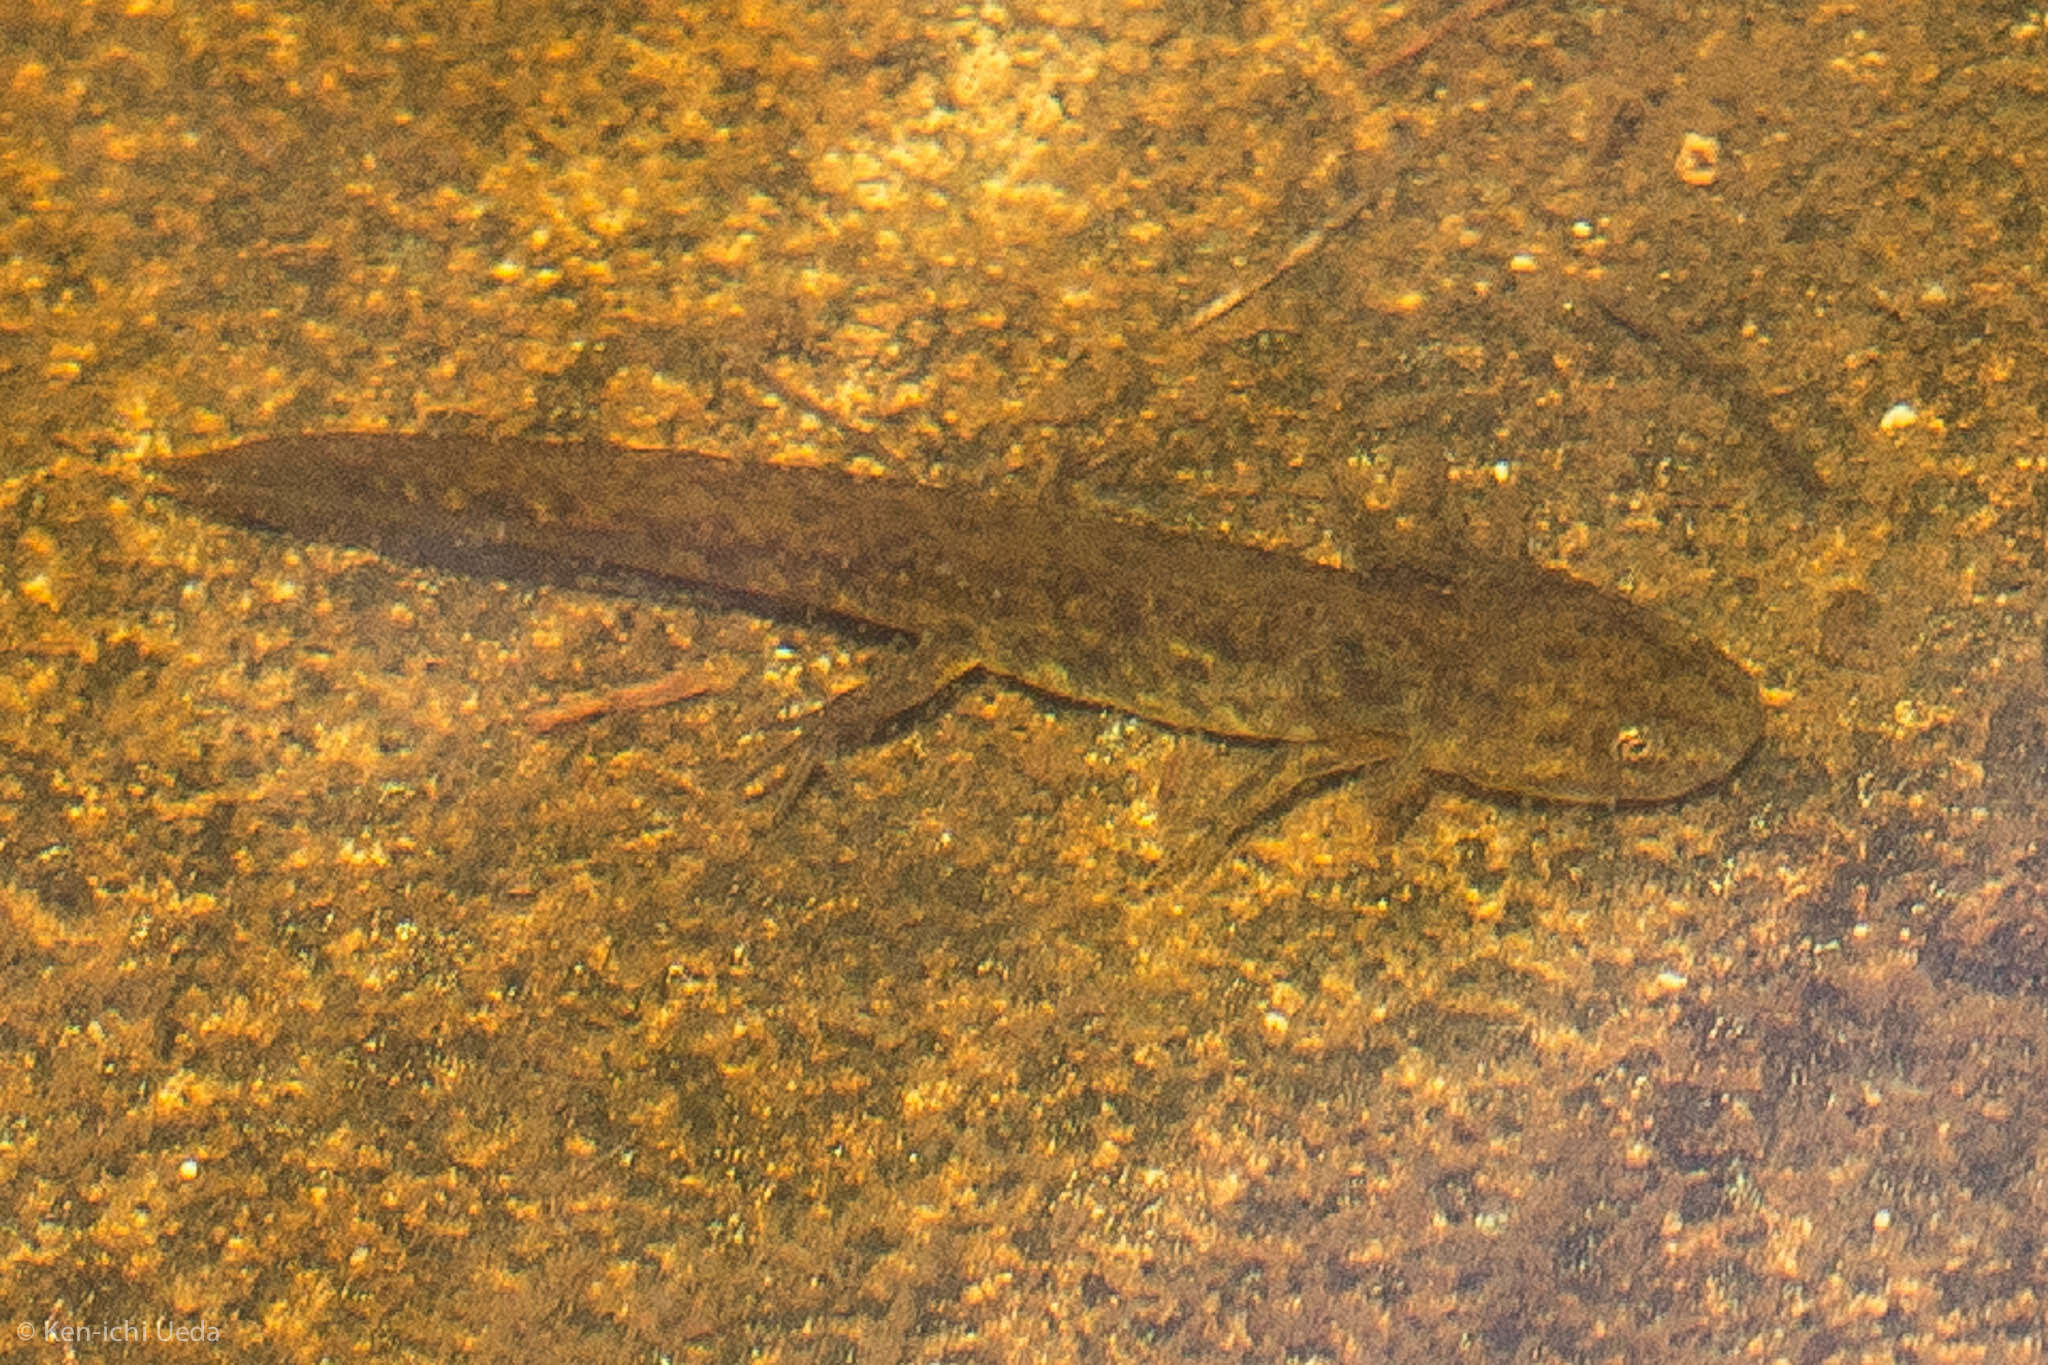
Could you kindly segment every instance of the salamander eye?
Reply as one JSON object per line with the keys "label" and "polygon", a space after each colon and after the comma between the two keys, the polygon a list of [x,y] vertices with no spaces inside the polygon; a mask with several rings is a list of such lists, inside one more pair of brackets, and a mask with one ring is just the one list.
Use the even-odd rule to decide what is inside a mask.
{"label": "salamander eye", "polygon": [[1655,756],[1656,746],[1651,738],[1640,726],[1624,726],[1615,736],[1612,745],[1613,756],[1622,764],[1637,764],[1652,760]]}

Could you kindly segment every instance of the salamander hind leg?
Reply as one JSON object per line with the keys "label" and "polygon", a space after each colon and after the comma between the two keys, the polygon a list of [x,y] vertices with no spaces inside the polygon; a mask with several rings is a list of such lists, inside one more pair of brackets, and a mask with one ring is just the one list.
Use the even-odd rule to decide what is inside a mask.
{"label": "salamander hind leg", "polygon": [[830,700],[820,710],[802,720],[796,740],[778,759],[755,773],[747,784],[748,795],[768,797],[771,822],[778,822],[823,767],[839,756],[868,745],[893,721],[925,704],[979,665],[972,652],[957,641],[927,637],[905,655],[877,660],[867,682]]}

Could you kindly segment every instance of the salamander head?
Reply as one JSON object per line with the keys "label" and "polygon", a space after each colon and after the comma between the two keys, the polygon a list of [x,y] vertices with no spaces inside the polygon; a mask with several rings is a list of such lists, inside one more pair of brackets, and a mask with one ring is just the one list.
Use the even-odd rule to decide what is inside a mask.
{"label": "salamander head", "polygon": [[1432,688],[1420,745],[1425,766],[1493,790],[1577,803],[1652,802],[1677,799],[1725,776],[1747,755],[1761,734],[1762,714],[1755,686],[1741,668],[1713,646],[1621,599],[1555,572],[1524,573],[1510,585],[1486,584],[1474,590]]}

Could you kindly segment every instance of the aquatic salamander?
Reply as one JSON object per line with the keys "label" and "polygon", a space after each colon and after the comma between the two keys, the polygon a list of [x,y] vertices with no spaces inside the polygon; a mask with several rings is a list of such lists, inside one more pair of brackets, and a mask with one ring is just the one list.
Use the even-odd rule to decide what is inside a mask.
{"label": "aquatic salamander", "polygon": [[810,758],[830,758],[977,667],[1065,698],[1220,736],[1269,742],[1279,755],[1244,795],[1247,825],[1306,784],[1380,762],[1400,762],[1495,792],[1586,804],[1674,800],[1726,775],[1758,740],[1762,717],[1755,685],[1724,653],[1622,598],[1555,571],[1520,562],[1376,563],[1345,571],[1223,539],[985,492],[676,452],[482,438],[341,433],[265,439],[156,466],[159,481],[178,499],[214,515],[445,567],[472,567],[476,556],[512,552],[551,561],[629,569],[742,595],[768,606],[853,618],[912,636],[915,645],[803,723]]}

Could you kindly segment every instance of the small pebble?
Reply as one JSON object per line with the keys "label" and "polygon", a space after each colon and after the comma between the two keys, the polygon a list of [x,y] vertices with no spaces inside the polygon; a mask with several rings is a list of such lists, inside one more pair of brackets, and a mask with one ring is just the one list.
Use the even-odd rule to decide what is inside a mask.
{"label": "small pebble", "polygon": [[1681,181],[1688,185],[1702,187],[1713,185],[1717,179],[1720,150],[1719,139],[1689,132],[1684,137],[1675,161],[1675,171]]}

